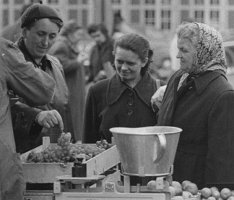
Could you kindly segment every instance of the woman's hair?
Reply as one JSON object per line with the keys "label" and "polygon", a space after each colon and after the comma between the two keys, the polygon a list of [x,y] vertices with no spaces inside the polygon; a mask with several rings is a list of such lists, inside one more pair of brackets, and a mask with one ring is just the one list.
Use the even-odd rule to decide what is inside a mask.
{"label": "woman's hair", "polygon": [[185,22],[183,23],[182,24],[178,26],[177,33],[178,38],[188,39],[194,46],[196,46],[199,40],[199,31],[198,26],[194,23]]}
{"label": "woman's hair", "polygon": [[73,33],[78,30],[82,28],[73,20],[71,20],[69,21],[65,24],[64,25],[62,29],[61,30],[60,34],[64,36],[68,36],[68,35]]}
{"label": "woman's hair", "polygon": [[63,25],[63,21],[61,17],[59,12],[55,9],[54,8],[47,5],[36,3],[34,3],[25,10],[21,17],[21,28],[31,29],[35,24],[38,20],[46,18],[50,20],[50,21],[54,23],[59,27],[59,32]]}
{"label": "woman's hair", "polygon": [[132,51],[133,52],[138,55],[140,60],[143,62],[144,62],[147,60],[146,66],[141,69],[141,75],[144,75],[147,70],[148,70],[149,66],[150,63],[152,62],[153,52],[150,48],[149,42],[143,37],[137,34],[130,33],[132,34],[126,34],[122,36],[115,41],[114,48],[114,52],[115,52],[117,47],[123,48],[123,49]]}

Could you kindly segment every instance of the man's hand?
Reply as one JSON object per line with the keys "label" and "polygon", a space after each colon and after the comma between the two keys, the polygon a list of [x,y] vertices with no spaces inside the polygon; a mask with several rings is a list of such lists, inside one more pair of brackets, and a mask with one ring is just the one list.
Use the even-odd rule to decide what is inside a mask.
{"label": "man's hand", "polygon": [[62,118],[60,114],[55,110],[50,110],[48,111],[42,111],[37,115],[36,120],[37,123],[46,128],[51,128],[55,126],[56,125],[58,125],[60,128],[62,132],[64,130],[64,126]]}

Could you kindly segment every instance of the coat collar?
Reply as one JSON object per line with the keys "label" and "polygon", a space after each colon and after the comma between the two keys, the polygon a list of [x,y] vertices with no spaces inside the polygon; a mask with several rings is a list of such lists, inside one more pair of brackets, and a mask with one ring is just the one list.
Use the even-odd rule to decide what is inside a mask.
{"label": "coat collar", "polygon": [[156,84],[147,72],[145,74],[142,78],[134,88],[130,88],[128,85],[121,81],[118,75],[117,74],[110,79],[109,82],[107,90],[107,97],[106,95],[108,105],[110,105],[116,102],[120,98],[124,91],[128,89],[136,92],[139,97],[143,102],[149,106],[150,106],[150,100],[153,94],[156,90],[157,89]]}
{"label": "coat collar", "polygon": [[202,93],[208,86],[213,80],[220,76],[222,76],[226,77],[224,72],[220,71],[221,70],[218,70],[214,71],[208,71],[194,80],[196,90],[198,94],[199,95],[203,94]]}

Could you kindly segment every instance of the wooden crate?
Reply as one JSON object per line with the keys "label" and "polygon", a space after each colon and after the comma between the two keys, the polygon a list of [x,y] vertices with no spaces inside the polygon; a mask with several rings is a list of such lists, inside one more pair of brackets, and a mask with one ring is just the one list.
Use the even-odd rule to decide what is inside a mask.
{"label": "wooden crate", "polygon": [[[21,158],[23,166],[23,171],[25,179],[27,183],[53,183],[56,179],[57,176],[68,175],[72,176],[72,171],[73,163],[65,163],[67,164],[61,163],[26,163],[25,161],[28,155],[31,151],[39,152],[43,150],[44,146],[40,146],[32,150],[21,155]],[[115,145],[110,148],[106,150],[94,157],[84,162],[83,164],[86,169],[86,177],[90,176],[97,175],[101,174],[105,172],[109,169],[117,165],[120,161],[116,146]]]}

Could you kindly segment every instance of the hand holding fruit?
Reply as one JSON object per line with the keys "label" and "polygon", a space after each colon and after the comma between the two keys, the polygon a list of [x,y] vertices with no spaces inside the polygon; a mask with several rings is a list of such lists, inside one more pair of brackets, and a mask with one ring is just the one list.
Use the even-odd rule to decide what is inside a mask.
{"label": "hand holding fruit", "polygon": [[58,125],[62,132],[64,128],[64,126],[63,121],[61,115],[57,112],[59,111],[53,110],[50,110],[46,111],[42,111],[36,116],[36,120],[35,121],[40,125],[46,128],[51,128],[55,126],[56,125]]}

